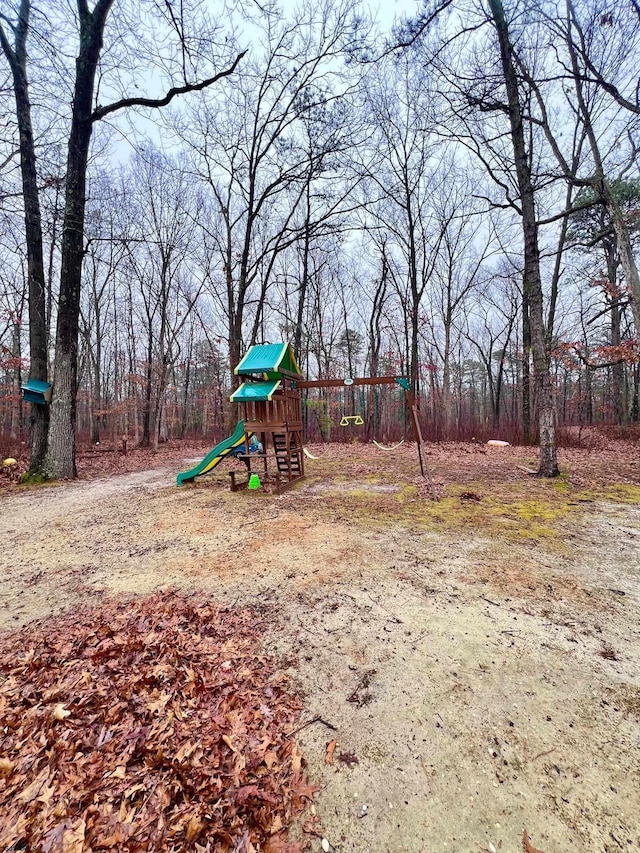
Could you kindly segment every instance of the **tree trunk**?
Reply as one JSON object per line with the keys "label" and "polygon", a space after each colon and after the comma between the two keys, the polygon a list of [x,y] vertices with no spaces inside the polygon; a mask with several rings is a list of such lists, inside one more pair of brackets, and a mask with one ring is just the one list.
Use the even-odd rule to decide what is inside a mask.
{"label": "tree trunk", "polygon": [[531,347],[531,334],[529,296],[523,279],[522,310],[522,367],[521,371],[522,379],[522,414],[523,444],[531,444],[531,382],[530,369]]}
{"label": "tree trunk", "polygon": [[302,275],[298,295],[296,323],[294,335],[294,352],[299,364],[301,364],[304,314],[306,306],[306,298],[309,280],[310,233],[310,215],[309,186],[307,189],[307,207],[302,250],[303,254],[302,260],[303,264]]}
{"label": "tree trunk", "polygon": [[630,416],[632,422],[637,423],[640,419],[640,364],[635,364],[633,367],[633,386],[631,412]]}
{"label": "tree trunk", "polygon": [[[617,260],[614,244],[606,244],[607,274],[610,286],[611,300],[610,343],[612,347],[619,347],[621,340],[621,316],[617,284]],[[622,363],[612,365],[611,388],[612,409],[615,425],[623,425],[626,421],[626,413],[624,403],[624,367]]]}
{"label": "tree trunk", "polygon": [[[96,339],[95,352],[93,358],[89,348],[88,355],[89,364],[93,369],[93,396],[92,407],[91,440],[92,444],[99,444],[100,440],[100,424],[102,416],[100,413],[102,409],[102,377],[101,373],[102,363],[102,332],[99,313],[100,309],[99,302],[95,298],[95,305]],[[91,345],[90,336],[87,336],[87,345],[90,349]]]}
{"label": "tree trunk", "polygon": [[147,353],[145,392],[142,419],[142,431],[141,446],[146,447],[150,446],[151,434],[150,428],[151,416],[152,384],[153,384],[153,339],[152,324],[150,319],[148,331],[149,335]]}
{"label": "tree trunk", "polygon": [[[43,255],[42,224],[37,181],[36,159],[26,65],[27,61],[27,39],[29,26],[30,0],[21,0],[15,32],[15,49],[11,48],[0,26],[0,44],[10,65],[13,78],[20,146],[20,159],[24,208],[28,279],[30,378],[46,382],[48,378],[47,326],[46,321],[46,292]],[[30,473],[37,473],[46,457],[50,414],[49,406],[32,404],[30,417],[31,433],[31,450]]]}
{"label": "tree trunk", "polygon": [[558,475],[553,394],[546,346],[543,313],[543,298],[540,274],[540,262],[534,196],[530,167],[526,149],[524,130],[519,98],[518,83],[513,60],[513,50],[501,0],[488,0],[499,41],[502,66],[506,87],[511,134],[518,185],[521,202],[524,249],[524,269],[523,292],[528,295],[530,318],[531,341],[539,422],[540,463],[539,476],[554,477]]}
{"label": "tree trunk", "polygon": [[188,418],[190,401],[189,397],[191,390],[191,372],[193,354],[194,338],[194,330],[192,321],[190,328],[187,355],[185,363],[183,398],[183,402],[180,425],[180,438],[184,439],[188,429]]}
{"label": "tree trunk", "polygon": [[[449,300],[445,313],[444,320],[444,337],[445,335],[443,354],[442,387],[441,400],[442,430],[445,440],[449,439],[449,433],[452,419],[451,402],[451,331],[453,319],[453,310]],[[451,281],[449,281],[449,293],[451,286]],[[449,271],[449,278],[451,278],[451,271]]]}
{"label": "tree trunk", "polygon": [[[381,266],[381,274],[374,293],[372,307],[369,319],[369,367],[370,375],[377,377],[380,369],[380,352],[382,344],[382,335],[381,328],[389,271],[385,242],[380,246]],[[371,440],[379,435],[381,423],[380,400],[379,386],[373,385],[370,391],[370,409],[367,432],[367,440]]]}
{"label": "tree trunk", "polygon": [[[52,428],[49,435],[49,443],[45,465],[45,474],[56,478],[67,477],[73,477],[77,475],[75,464],[75,407],[76,385],[76,366],[71,364],[71,357],[65,358],[62,353],[60,357],[56,356],[55,378],[56,390],[51,407],[51,420]],[[69,411],[73,412],[73,421],[68,415]]]}
{"label": "tree trunk", "polygon": [[12,337],[12,356],[15,361],[12,392],[10,422],[10,436],[11,440],[16,442],[21,438],[22,416],[21,387],[22,378],[21,361],[21,326],[19,321],[14,322]]}
{"label": "tree trunk", "polygon": [[631,305],[634,323],[638,336],[640,336],[640,278],[634,256],[627,224],[608,182],[603,179],[602,184],[602,193],[605,199],[617,240],[620,262],[624,272],[626,285],[631,295]]}
{"label": "tree trunk", "polygon": [[[640,335],[640,277],[633,253],[629,231],[625,218],[608,181],[605,176],[605,169],[596,134],[593,127],[591,110],[583,88],[583,75],[578,59],[576,48],[569,31],[567,41],[577,100],[593,159],[595,174],[591,184],[595,192],[600,194],[606,205],[616,237],[621,266],[625,275],[626,285],[631,295],[631,306],[636,332]],[[575,21],[575,14],[568,2],[567,9],[569,19]]]}
{"label": "tree trunk", "polygon": [[54,368],[54,383],[48,451],[43,466],[43,473],[54,478],[77,476],[75,457],[76,398],[78,358],[78,340],[86,194],[86,178],[89,148],[92,131],[92,103],[96,70],[102,45],[102,35],[108,12],[114,0],[99,0],[94,12],[80,11],[80,47],[77,61],[72,116],[68,147],[64,215],[61,254],[61,279],[59,297]]}
{"label": "tree trunk", "polygon": [[589,367],[585,367],[585,380],[584,421],[591,426],[593,423],[593,375]]}

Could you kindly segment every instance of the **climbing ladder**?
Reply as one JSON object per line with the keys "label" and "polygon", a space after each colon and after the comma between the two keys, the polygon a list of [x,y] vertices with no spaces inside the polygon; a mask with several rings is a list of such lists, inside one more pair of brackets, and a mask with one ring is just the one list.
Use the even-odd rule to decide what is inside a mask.
{"label": "climbing ladder", "polygon": [[285,475],[288,481],[296,479],[302,475],[301,450],[297,445],[295,434],[273,432],[273,444],[277,468],[279,473]]}

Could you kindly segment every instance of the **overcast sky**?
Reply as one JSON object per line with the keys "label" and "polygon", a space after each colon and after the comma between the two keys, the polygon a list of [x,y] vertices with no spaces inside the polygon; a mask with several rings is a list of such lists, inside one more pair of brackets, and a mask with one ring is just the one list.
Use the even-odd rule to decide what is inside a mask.
{"label": "overcast sky", "polygon": [[368,5],[374,18],[378,20],[382,29],[389,30],[391,27],[395,18],[401,18],[416,14],[422,4],[419,0],[368,0]]}

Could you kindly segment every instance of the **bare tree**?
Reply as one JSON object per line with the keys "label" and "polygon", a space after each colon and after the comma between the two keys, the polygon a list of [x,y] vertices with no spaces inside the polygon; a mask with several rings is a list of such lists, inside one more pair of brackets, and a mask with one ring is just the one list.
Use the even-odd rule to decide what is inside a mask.
{"label": "bare tree", "polygon": [[[242,52],[224,69],[194,81],[189,77],[193,72],[196,49],[190,53],[190,61],[179,62],[179,72],[183,77],[179,84],[173,82],[164,97],[156,98],[124,95],[104,105],[93,103],[108,18],[116,0],[97,0],[92,9],[87,0],[77,0],[76,14],[78,51],[75,66],[72,108],[68,135],[64,217],[62,232],[60,281],[54,367],[54,385],[47,454],[41,465],[41,472],[48,477],[72,477],[76,476],[75,453],[76,400],[78,364],[78,343],[84,238],[87,169],[90,143],[96,123],[124,109],[135,107],[155,109],[166,106],[177,96],[201,90],[232,74],[243,56]],[[25,45],[28,29],[28,16],[32,6],[31,0],[21,0],[16,29],[24,24],[23,40]],[[167,0],[166,6],[172,25],[181,20],[180,12]],[[25,150],[30,174],[36,174],[35,150]],[[24,125],[28,115],[20,109],[17,116]],[[190,51],[189,44],[181,42],[182,56]],[[181,38],[187,28],[178,26],[175,35]],[[3,48],[6,56],[8,43],[4,40]],[[108,90],[100,74],[103,89]]]}
{"label": "bare tree", "polygon": [[446,227],[439,217],[431,201],[432,194],[446,178],[433,159],[436,141],[432,135],[435,125],[428,79],[409,56],[403,56],[397,63],[391,61],[372,76],[366,96],[366,106],[376,123],[375,137],[360,164],[366,179],[362,189],[371,221],[370,228],[374,227],[387,237],[390,280],[396,290],[403,309],[406,324],[407,354],[412,391],[417,393],[419,378],[419,338],[424,295],[433,275]]}
{"label": "bare tree", "polygon": [[514,359],[510,349],[517,326],[518,311],[521,300],[520,288],[516,282],[516,270],[509,270],[493,275],[478,292],[464,324],[464,335],[474,348],[485,369],[486,373],[493,428],[498,430],[501,425],[503,405],[503,394],[509,361]]}
{"label": "bare tree", "polygon": [[[613,226],[607,205],[602,203],[584,207],[573,215],[568,236],[571,244],[587,262],[588,268],[584,271],[590,281],[598,285],[594,290],[601,295],[604,301],[603,309],[601,301],[586,323],[591,326],[604,315],[609,315],[609,357],[604,359],[611,372],[611,394],[615,422],[622,425],[627,422],[629,408],[624,399],[625,383],[625,353],[620,349],[624,339],[623,328],[623,319],[630,302],[630,294],[626,291],[620,272],[620,255],[618,250],[617,233]],[[637,235],[640,227],[636,213],[640,196],[640,180],[623,180],[611,183],[611,191],[625,219],[626,226],[631,236]],[[589,187],[579,193],[578,203],[599,197]]]}
{"label": "bare tree", "polygon": [[128,186],[137,225],[127,238],[128,266],[138,287],[138,304],[146,341],[145,382],[143,403],[141,444],[157,447],[161,436],[168,383],[181,352],[181,333],[190,321],[203,287],[204,274],[200,275],[192,260],[195,254],[195,233],[191,221],[199,218],[197,201],[193,192],[193,179],[178,168],[177,163],[148,146],[132,163]]}
{"label": "bare tree", "polygon": [[[444,433],[448,434],[452,414],[451,399],[451,358],[456,346],[455,336],[460,314],[464,312],[474,289],[481,285],[486,272],[487,260],[499,249],[495,237],[495,223],[486,215],[484,202],[474,197],[474,186],[472,178],[449,166],[446,177],[435,194],[434,201],[443,236],[434,270],[431,298],[432,325],[435,331],[433,343],[442,363],[442,373],[440,410]],[[443,335],[438,334],[440,327]]]}
{"label": "bare tree", "polygon": [[[19,138],[27,263],[29,329],[30,379],[47,382],[48,378],[48,362],[46,308],[46,293],[41,216],[36,163],[36,154],[27,68],[27,43],[29,31],[31,8],[31,0],[21,0],[14,21],[5,15],[0,15],[0,45],[12,73]],[[30,471],[36,472],[44,462],[47,450],[49,422],[49,406],[32,404],[31,409],[31,456]],[[13,32],[13,45],[6,34],[2,21]]]}
{"label": "bare tree", "polygon": [[[542,10],[542,19],[556,41],[558,56],[551,80],[560,83],[585,140],[590,157],[570,157],[563,148],[563,128],[553,121],[553,110],[547,107],[542,87],[522,57],[515,55],[519,71],[536,98],[539,114],[536,121],[543,130],[563,176],[571,187],[591,187],[594,194],[568,210],[572,212],[600,203],[606,206],[618,246],[620,261],[632,299],[631,306],[636,327],[640,329],[640,279],[627,221],[612,187],[632,169],[637,170],[638,146],[635,138],[640,128],[640,111],[632,98],[637,98],[637,69],[629,64],[634,44],[640,44],[640,17],[617,19],[607,6],[565,0],[565,15]],[[630,89],[635,93],[625,95]]]}
{"label": "bare tree", "polygon": [[522,220],[524,260],[523,289],[527,296],[530,315],[532,348],[537,396],[540,451],[539,475],[551,478],[558,475],[553,392],[550,375],[544,323],[542,282],[540,271],[540,255],[534,184],[532,178],[531,153],[527,146],[526,132],[516,67],[516,62],[509,27],[501,0],[489,0],[489,6],[498,42],[507,103],[510,132]]}
{"label": "bare tree", "polygon": [[[250,344],[260,337],[268,291],[273,282],[278,258],[288,248],[306,239],[307,249],[339,202],[325,204],[321,215],[314,210],[313,183],[324,180],[330,157],[338,150],[336,117],[341,111],[336,105],[350,85],[341,79],[342,52],[351,30],[349,3],[324,0],[320,4],[305,3],[291,20],[276,21],[271,15],[266,18],[263,43],[257,46],[232,96],[199,104],[180,133],[192,150],[195,167],[210,191],[210,216],[199,224],[205,233],[207,253],[217,259],[210,266],[210,289],[227,318],[230,369],[233,375],[244,344]],[[320,115],[328,121],[319,135]],[[218,270],[225,285],[221,293],[218,284]],[[297,308],[303,311],[305,301],[303,293]],[[307,287],[304,272],[302,286]]]}

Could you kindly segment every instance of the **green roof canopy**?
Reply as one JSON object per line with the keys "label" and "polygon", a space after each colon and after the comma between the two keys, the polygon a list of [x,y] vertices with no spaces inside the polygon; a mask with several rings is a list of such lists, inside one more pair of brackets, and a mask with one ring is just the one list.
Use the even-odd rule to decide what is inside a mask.
{"label": "green roof canopy", "polygon": [[281,379],[267,382],[258,382],[244,383],[230,396],[230,401],[234,403],[258,401],[271,401],[273,395],[278,389],[281,383]]}
{"label": "green roof canopy", "polygon": [[235,369],[236,375],[262,374],[264,379],[277,379],[285,375],[297,377],[302,375],[291,346],[286,343],[255,345],[249,349]]}

